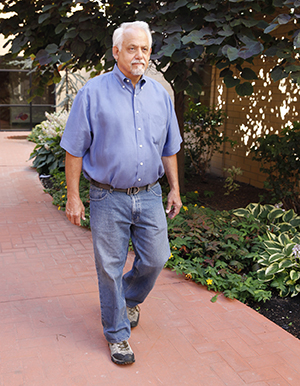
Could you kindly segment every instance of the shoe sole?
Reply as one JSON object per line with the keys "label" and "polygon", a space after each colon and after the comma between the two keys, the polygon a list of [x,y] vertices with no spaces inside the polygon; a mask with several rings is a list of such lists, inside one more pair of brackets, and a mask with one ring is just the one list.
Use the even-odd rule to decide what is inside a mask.
{"label": "shoe sole", "polygon": [[132,328],[137,327],[139,322],[139,319],[140,315],[138,315],[137,321],[134,321],[130,322],[131,329]]}
{"label": "shoe sole", "polygon": [[135,362],[135,358],[134,357],[132,361],[128,361],[124,362],[125,361],[120,361],[111,356],[111,358],[112,362],[118,365],[126,365],[133,364]]}

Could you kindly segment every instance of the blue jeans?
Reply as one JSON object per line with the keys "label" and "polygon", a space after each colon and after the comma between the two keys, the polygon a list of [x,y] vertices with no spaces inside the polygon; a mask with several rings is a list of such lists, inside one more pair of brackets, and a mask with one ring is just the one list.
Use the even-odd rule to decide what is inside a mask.
{"label": "blue jeans", "polygon": [[[104,334],[108,342],[115,343],[128,339],[130,335],[130,325],[127,315],[126,306],[133,307],[143,302],[153,287],[158,276],[170,255],[170,251],[167,233],[167,226],[166,217],[162,203],[162,196],[160,184],[158,183],[148,190],[143,190],[136,194],[128,195],[126,193],[102,189],[91,185],[90,192],[90,221],[92,233],[96,266],[100,296],[101,314]],[[123,271],[127,256],[130,237],[131,238],[135,254],[135,259],[131,270],[123,276]]]}

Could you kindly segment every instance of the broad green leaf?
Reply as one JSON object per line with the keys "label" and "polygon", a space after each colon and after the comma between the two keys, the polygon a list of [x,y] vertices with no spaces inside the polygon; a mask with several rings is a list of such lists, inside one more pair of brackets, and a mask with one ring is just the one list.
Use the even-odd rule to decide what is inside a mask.
{"label": "broad green leaf", "polygon": [[285,247],[283,249],[283,253],[287,256],[288,256],[292,255],[293,249],[295,245],[294,243],[292,243],[285,245]]}
{"label": "broad green leaf", "polygon": [[90,30],[84,30],[80,32],[79,35],[82,39],[84,42],[90,40],[93,36],[93,32]]}
{"label": "broad green leaf", "polygon": [[61,23],[57,25],[55,29],[55,33],[58,34],[59,34],[65,30],[66,29],[66,25],[62,23]]}
{"label": "broad green leaf", "polygon": [[284,297],[288,296],[289,292],[290,294],[290,288],[288,287],[286,287],[282,290],[280,290],[280,297]]}
{"label": "broad green leaf", "polygon": [[275,219],[277,219],[283,216],[284,213],[282,209],[278,208],[273,209],[270,213],[269,213],[267,217],[271,222]]}
{"label": "broad green leaf", "polygon": [[286,14],[282,14],[278,16],[278,23],[281,24],[286,24],[291,20],[291,16]]}
{"label": "broad green leaf", "polygon": [[284,259],[285,255],[284,257],[284,254],[280,253],[274,253],[276,254],[272,254],[269,258],[269,262],[270,264],[276,261]]}
{"label": "broad green leaf", "polygon": [[238,85],[237,85],[235,89],[238,95],[243,96],[248,96],[252,95],[253,91],[253,87],[251,83],[249,82],[245,82]]}
{"label": "broad green leaf", "polygon": [[50,17],[50,13],[44,13],[46,14],[41,14],[38,19],[38,23],[41,24]]}
{"label": "broad green leaf", "polygon": [[282,250],[282,245],[278,242],[274,240],[267,240],[262,243],[268,248],[274,248]]}
{"label": "broad green leaf", "polygon": [[71,28],[65,33],[63,38],[66,39],[71,39],[75,38],[78,34],[78,32],[76,28]]}
{"label": "broad green leaf", "polygon": [[52,5],[47,5],[43,6],[42,11],[43,12],[49,11],[48,10],[53,8],[54,6],[55,8],[55,4],[50,4]]}
{"label": "broad green leaf", "polygon": [[279,27],[280,26],[276,23],[277,24],[273,24],[269,25],[266,29],[265,27],[264,33],[267,34],[268,34],[273,31]]}
{"label": "broad green leaf", "polygon": [[296,235],[290,240],[293,242],[297,244],[300,244],[300,235]]}
{"label": "broad green leaf", "polygon": [[300,284],[296,284],[295,287],[295,289],[299,294],[300,290]]}
{"label": "broad green leaf", "polygon": [[289,268],[295,265],[295,263],[289,259],[285,259],[279,263],[279,269],[284,269]]}
{"label": "broad green leaf", "polygon": [[239,50],[237,48],[227,45],[225,45],[222,49],[222,53],[226,56],[227,56],[230,61],[234,61],[235,60],[239,57],[238,52],[239,54]]}
{"label": "broad green leaf", "polygon": [[78,40],[74,41],[73,41],[71,45],[71,49],[74,53],[75,55],[80,57],[84,52],[86,48],[86,44],[85,43]]}
{"label": "broad green leaf", "polygon": [[46,51],[51,54],[52,53],[56,53],[58,49],[58,46],[57,45],[53,43],[54,44],[50,44],[48,46],[47,44]]}
{"label": "broad green leaf", "polygon": [[270,275],[279,273],[281,270],[278,263],[276,262],[271,264],[266,268],[265,273],[265,275],[268,276]]}
{"label": "broad green leaf", "polygon": [[290,220],[292,220],[296,215],[293,209],[291,209],[284,213],[283,217],[282,215],[282,220],[285,222],[290,222]]}
{"label": "broad green leaf", "polygon": [[234,33],[234,31],[227,25],[226,24],[223,28],[223,30],[218,31],[218,33],[221,37],[222,36],[228,37],[233,35]]}
{"label": "broad green leaf", "polygon": [[293,41],[293,45],[297,48],[300,48],[300,30],[295,37]]}
{"label": "broad green leaf", "polygon": [[233,77],[229,75],[224,77],[224,82],[227,88],[230,88],[234,87],[240,83],[240,80],[236,78],[233,78]]}
{"label": "broad green leaf", "polygon": [[257,25],[258,24],[258,20],[244,19],[242,20],[242,24],[246,26],[247,28],[251,28]]}
{"label": "broad green leaf", "polygon": [[271,72],[271,77],[273,80],[275,82],[282,79],[286,78],[289,75],[287,74],[286,74],[282,68],[277,66]]}
{"label": "broad green leaf", "polygon": [[265,268],[263,268],[257,271],[258,280],[259,279],[261,281],[270,281],[274,279],[275,275],[271,274],[272,275],[266,275],[265,270]]}
{"label": "broad green leaf", "polygon": [[277,239],[276,235],[273,233],[269,231],[266,231],[266,234],[269,239],[269,240],[276,241]]}
{"label": "broad green leaf", "polygon": [[244,68],[241,74],[242,78],[247,79],[245,80],[250,80],[257,79],[257,75],[256,74],[252,69],[248,68]]}
{"label": "broad green leaf", "polygon": [[299,271],[291,270],[290,272],[290,276],[291,280],[296,281],[300,278],[300,273]]}
{"label": "broad green leaf", "polygon": [[281,244],[282,245],[286,245],[290,243],[291,241],[287,234],[283,233],[279,235],[278,239]]}
{"label": "broad green leaf", "polygon": [[290,224],[294,227],[299,227],[300,225],[300,218],[298,215],[297,217],[292,219],[290,222]]}
{"label": "broad green leaf", "polygon": [[278,224],[278,226],[280,230],[280,232],[286,232],[290,231],[290,230],[292,227],[292,225],[288,223],[285,222],[283,223]]}
{"label": "broad green leaf", "polygon": [[282,246],[278,247],[280,248],[268,248],[266,251],[267,253],[271,255],[279,253],[282,253],[283,249],[282,250]]}
{"label": "broad green leaf", "polygon": [[243,208],[241,208],[233,210],[233,214],[239,217],[248,217],[250,213],[249,212],[248,210]]}

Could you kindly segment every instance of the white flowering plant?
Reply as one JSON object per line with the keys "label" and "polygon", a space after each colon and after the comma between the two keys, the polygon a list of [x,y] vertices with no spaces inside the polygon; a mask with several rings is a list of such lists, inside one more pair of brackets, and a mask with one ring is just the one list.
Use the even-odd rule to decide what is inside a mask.
{"label": "white flowering plant", "polygon": [[36,146],[31,154],[29,159],[34,159],[33,166],[39,174],[49,175],[56,169],[63,170],[65,163],[65,151],[60,146],[61,137],[64,131],[68,116],[68,112],[64,111],[60,113],[50,113],[46,112],[45,115],[47,119],[39,124],[35,126],[28,138],[28,140],[35,142]]}

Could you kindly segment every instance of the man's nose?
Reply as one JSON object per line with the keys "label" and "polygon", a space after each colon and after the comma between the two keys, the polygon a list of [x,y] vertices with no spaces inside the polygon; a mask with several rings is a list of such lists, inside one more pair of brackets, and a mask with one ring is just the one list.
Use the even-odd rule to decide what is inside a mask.
{"label": "man's nose", "polygon": [[136,53],[136,57],[138,58],[142,58],[143,54],[143,52],[141,48],[138,48]]}

